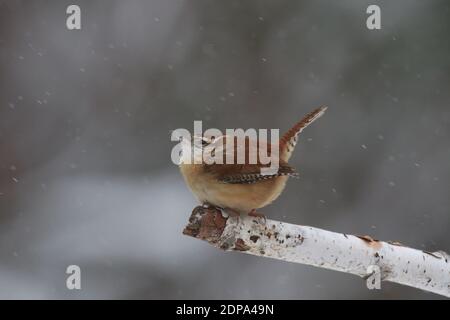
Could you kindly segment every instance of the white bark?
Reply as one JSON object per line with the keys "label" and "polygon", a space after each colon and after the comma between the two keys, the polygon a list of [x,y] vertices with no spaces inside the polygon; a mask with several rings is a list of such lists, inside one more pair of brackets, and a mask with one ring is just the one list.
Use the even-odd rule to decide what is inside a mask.
{"label": "white bark", "polygon": [[198,207],[194,210],[184,233],[191,236],[205,240],[217,247],[226,250],[236,250],[249,254],[292,262],[305,264],[353,274],[370,280],[374,279],[373,272],[380,271],[381,280],[393,282],[417,288],[445,296],[450,298],[450,259],[449,255],[441,251],[433,253],[409,248],[395,242],[384,242],[372,239],[368,236],[355,236],[332,232],[308,226],[295,225],[287,223],[251,217],[225,218],[216,210]]}

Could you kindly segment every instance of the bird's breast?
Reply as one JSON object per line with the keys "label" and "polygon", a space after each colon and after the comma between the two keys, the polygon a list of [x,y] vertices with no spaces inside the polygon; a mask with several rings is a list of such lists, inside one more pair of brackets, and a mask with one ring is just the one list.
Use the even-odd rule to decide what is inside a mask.
{"label": "bird's breast", "polygon": [[280,195],[284,188],[288,177],[282,176],[271,179],[258,182],[251,184],[234,184],[224,183],[220,181],[212,174],[204,170],[201,165],[181,165],[180,169],[186,183],[197,198],[202,203],[206,202],[224,208],[229,208],[242,213],[248,213],[253,209],[257,209],[265,206],[271,203]]}

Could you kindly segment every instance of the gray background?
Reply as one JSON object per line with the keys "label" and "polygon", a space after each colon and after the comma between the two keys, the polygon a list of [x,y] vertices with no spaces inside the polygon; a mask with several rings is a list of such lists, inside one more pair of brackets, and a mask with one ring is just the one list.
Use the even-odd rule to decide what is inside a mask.
{"label": "gray background", "polygon": [[[301,180],[291,180],[281,198],[262,211],[271,218],[348,233],[369,234],[378,239],[397,240],[416,248],[450,251],[449,227],[450,145],[449,87],[450,83],[450,5],[445,0],[349,1],[106,1],[0,1],[0,298],[213,298],[358,298],[438,298],[432,294],[388,283],[378,292],[367,290],[361,278],[311,267],[216,250],[203,242],[180,235],[195,202],[170,158],[170,130],[182,127],[192,130],[194,120],[204,120],[204,127],[231,128],[287,128],[318,105],[329,105],[326,115],[303,133],[291,163],[301,171]],[[65,288],[65,268],[72,263],[82,268],[82,291],[70,291]],[[82,31],[68,31],[65,25],[67,4],[80,4],[82,12]],[[367,5],[380,4],[382,11],[382,30],[370,32],[365,26]]]}

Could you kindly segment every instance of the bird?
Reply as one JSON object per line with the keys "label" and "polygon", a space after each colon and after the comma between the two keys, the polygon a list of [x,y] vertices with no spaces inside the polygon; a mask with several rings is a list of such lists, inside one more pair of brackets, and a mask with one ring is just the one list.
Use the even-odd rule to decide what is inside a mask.
{"label": "bird", "polygon": [[[245,136],[245,144],[239,145],[236,137],[224,135],[215,137],[199,136],[194,136],[192,141],[185,141],[181,153],[185,155],[187,146],[194,149],[194,157],[202,157],[204,150],[220,145],[223,150],[223,157],[231,153],[237,154],[238,150],[245,150],[245,159],[244,163],[233,162],[213,163],[208,164],[203,161],[192,162],[180,160],[179,167],[182,175],[187,185],[198,200],[205,207],[213,207],[231,216],[238,217],[246,214],[250,216],[266,218],[258,210],[270,204],[279,197],[285,187],[289,177],[298,177],[298,173],[288,162],[291,157],[297,143],[299,134],[308,126],[323,115],[327,108],[322,106],[309,113],[296,123],[279,139],[278,143],[272,144],[265,141],[268,155],[274,148],[278,148],[279,164],[275,172],[268,174],[262,174],[261,169],[268,168],[270,164],[264,164],[260,161],[258,144],[249,137]],[[227,139],[234,139],[234,145],[232,150],[227,150]],[[257,161],[254,163],[249,161],[251,155],[256,156]]]}

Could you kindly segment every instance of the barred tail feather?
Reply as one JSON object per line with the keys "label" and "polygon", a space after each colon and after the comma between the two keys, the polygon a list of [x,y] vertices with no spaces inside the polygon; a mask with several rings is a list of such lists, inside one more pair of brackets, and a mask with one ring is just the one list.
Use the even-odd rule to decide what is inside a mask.
{"label": "barred tail feather", "polygon": [[321,117],[324,113],[326,111],[327,107],[322,106],[313,111],[308,114],[301,120],[292,127],[280,140],[280,159],[287,162],[291,156],[294,149],[297,143],[298,135],[308,126],[317,119]]}

